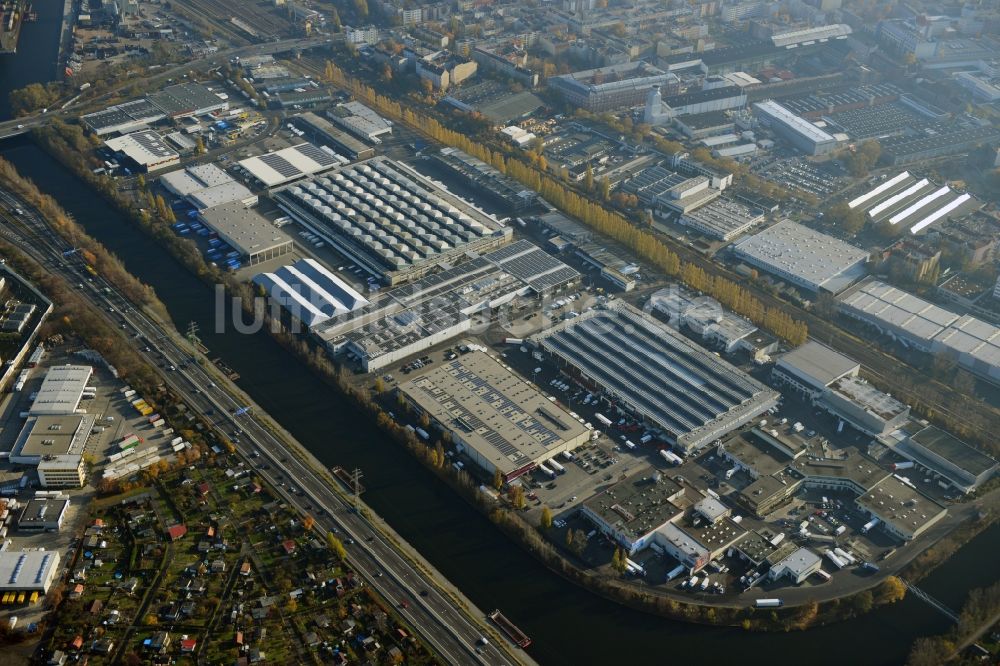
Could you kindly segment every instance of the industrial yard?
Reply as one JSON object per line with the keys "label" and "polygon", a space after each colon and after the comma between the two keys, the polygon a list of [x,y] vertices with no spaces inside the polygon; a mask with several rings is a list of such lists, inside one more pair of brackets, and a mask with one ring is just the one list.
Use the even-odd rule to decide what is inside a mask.
{"label": "industrial yard", "polygon": [[[950,526],[947,503],[996,468],[970,458],[959,471],[934,462],[916,442],[934,440],[908,408],[860,379],[856,362],[793,349],[718,303],[671,283],[621,250],[595,243],[591,231],[541,205],[536,196],[483,161],[451,148],[416,157],[394,146],[393,128],[357,102],[337,103],[325,118],[312,110],[210,165],[169,167],[159,181],[190,220],[173,225],[178,235],[194,237],[206,258],[254,282],[336,360],[357,372],[362,386],[377,376],[402,424],[429,445],[443,438],[451,465],[503,501],[524,502],[525,520],[537,522],[545,509],[553,518],[548,540],[594,566],[607,567],[617,548],[628,554],[627,579],[663,593],[733,604],[796,586],[826,596],[910,559],[916,548]],[[870,269],[866,250],[791,220],[774,220],[760,202],[727,191],[733,177],[682,158],[651,164],[579,124],[569,132],[546,135],[546,154],[577,178],[594,155],[611,155],[601,177],[622,176],[619,187],[653,209],[655,227],[678,237],[706,238],[722,256],[811,294],[838,294],[846,309]],[[936,222],[965,203],[927,208],[931,185],[905,172],[850,202],[878,224],[885,213],[916,225],[930,213]],[[802,161],[761,167],[766,178],[795,178],[801,191],[827,197],[839,185],[827,168]],[[805,365],[849,369],[814,385],[795,374],[796,354],[817,357]],[[634,518],[623,496],[662,491],[655,509]],[[211,110],[212,97],[202,95],[192,118],[239,113],[240,107]],[[801,126],[788,109],[765,109],[793,135]],[[280,64],[253,62],[246,71],[290,75]],[[926,479],[893,474],[893,464],[926,470]],[[883,508],[888,496],[905,505],[900,515]],[[499,205],[522,216],[516,220],[491,213]],[[809,132],[815,151],[829,135]],[[94,116],[95,129],[120,121]],[[148,103],[167,114],[163,101],[151,95]],[[808,115],[809,99],[791,107]],[[140,107],[119,112],[140,118]]]}
{"label": "industrial yard", "polygon": [[[1000,53],[992,37],[954,35],[991,22],[972,7],[962,21],[872,17],[868,8],[806,5],[779,20],[749,3],[697,9],[645,2],[584,7],[392,4],[376,6],[182,0],[169,7],[126,2],[98,11],[78,33],[74,63],[150,51],[199,59],[189,70],[165,67],[156,87],[125,86],[103,98],[80,92],[79,111],[53,136],[87,153],[81,175],[107,191],[202,278],[225,286],[294,353],[376,416],[379,425],[493,519],[557,566],[659,610],[758,628],[790,622],[791,612],[891,585],[917,590],[895,577],[980,512],[1000,470],[987,432],[998,411],[1000,298],[996,267],[1000,225],[990,188],[999,161],[989,53]],[[184,408],[164,412],[92,356],[67,356],[53,344],[52,357],[18,379],[0,424],[10,548],[28,554],[41,543],[53,557],[0,558],[0,577],[29,566],[46,585],[6,590],[6,615],[33,622],[57,568],[69,561],[70,608],[99,617],[107,632],[67,630],[58,647],[111,663],[126,654],[246,661],[422,661],[426,653],[375,594],[352,573],[345,555],[334,563],[305,518],[292,513],[255,475],[221,440],[206,448]],[[155,487],[122,504],[89,504],[88,492],[160,478]],[[520,649],[533,641],[499,610],[484,616]],[[35,315],[19,301],[4,304],[0,325],[17,328]],[[357,504],[363,470],[332,472]],[[487,654],[492,647],[485,634],[460,654]],[[69,524],[85,526],[86,544],[66,539]],[[979,63],[951,71],[968,46]],[[271,515],[278,525],[254,535],[251,525]],[[155,361],[155,343],[139,336],[136,344]],[[126,552],[128,571],[106,565]]]}

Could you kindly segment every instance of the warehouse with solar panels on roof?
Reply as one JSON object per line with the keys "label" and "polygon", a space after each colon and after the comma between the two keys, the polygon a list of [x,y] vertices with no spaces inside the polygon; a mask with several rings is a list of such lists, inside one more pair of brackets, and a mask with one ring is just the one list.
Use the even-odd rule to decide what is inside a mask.
{"label": "warehouse with solar panels on roof", "polygon": [[571,288],[581,279],[578,272],[526,240],[520,240],[497,250],[469,258],[453,267],[443,269],[397,288],[370,295],[372,302],[349,313],[335,316],[314,326],[313,332],[333,354],[345,354],[367,372],[383,368],[411,355],[470,330],[473,315],[482,317],[509,303],[512,309],[519,309],[521,301],[530,301]]}
{"label": "warehouse with solar panels on roof", "polygon": [[290,147],[241,160],[236,164],[250,179],[266,188],[273,188],[308,176],[326,171],[346,161],[346,157],[339,159],[332,151],[328,152],[311,143],[304,142]]}
{"label": "warehouse with solar panels on roof", "polygon": [[777,404],[780,395],[645,313],[619,301],[612,301],[606,307],[592,310],[535,335],[532,339],[543,350],[569,367],[588,381],[598,385],[609,400],[663,430],[665,438],[686,454],[691,454],[755,418]]}
{"label": "warehouse with solar panels on roof", "polygon": [[399,384],[398,391],[419,414],[426,414],[434,425],[449,433],[456,448],[489,474],[498,469],[506,481],[514,480],[557,454],[575,449],[589,441],[591,431],[560,406],[550,401],[533,385],[520,378],[486,352],[473,351],[455,359],[444,361]]}

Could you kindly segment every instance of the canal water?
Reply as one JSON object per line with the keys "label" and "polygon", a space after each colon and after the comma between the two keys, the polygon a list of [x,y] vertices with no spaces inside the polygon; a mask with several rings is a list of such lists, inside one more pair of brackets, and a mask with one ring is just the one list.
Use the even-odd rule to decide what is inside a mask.
{"label": "canal water", "polygon": [[[94,236],[124,260],[127,269],[155,288],[180,331],[195,320],[208,347],[241,374],[240,386],[326,464],[363,469],[367,502],[483,610],[499,607],[535,640],[529,652],[543,664],[594,663],[649,658],[716,663],[737,659],[746,664],[901,664],[914,638],[946,630],[946,619],[915,598],[855,620],[803,633],[761,634],[678,623],[624,609],[571,585],[550,572],[516,546],[365,419],[359,419],[354,408],[266,335],[215,332],[213,292],[56,162],[24,139],[0,146],[0,154],[57,199]],[[924,590],[957,609],[969,588],[991,584],[996,574],[992,546],[1000,536],[996,527],[966,545],[959,555],[923,582]]]}
{"label": "canal water", "polygon": [[6,120],[11,117],[8,101],[9,92],[35,82],[47,82],[56,78],[58,62],[58,50],[63,8],[63,0],[33,0],[33,7],[38,16],[38,21],[23,24],[16,55],[0,55],[0,120]]}

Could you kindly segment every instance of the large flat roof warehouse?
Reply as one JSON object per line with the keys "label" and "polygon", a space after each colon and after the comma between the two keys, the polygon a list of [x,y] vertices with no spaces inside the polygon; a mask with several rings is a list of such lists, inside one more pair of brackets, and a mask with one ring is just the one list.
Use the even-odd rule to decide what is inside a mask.
{"label": "large flat roof warehouse", "polygon": [[335,156],[308,142],[300,144],[262,155],[244,159],[238,162],[239,166],[265,187],[271,188],[332,168],[341,163]]}
{"label": "large flat roof warehouse", "polygon": [[373,141],[378,137],[392,132],[392,122],[380,116],[376,112],[359,102],[352,101],[337,105],[327,112],[327,116],[332,120],[354,134],[368,140]]}
{"label": "large flat roof warehouse", "polygon": [[635,411],[665,431],[685,453],[691,453],[741,426],[776,404],[778,394],[648,315],[620,301],[612,301],[607,307],[591,310],[533,337],[544,350],[560,359],[600,386],[611,400]]}
{"label": "large flat roof warehouse", "polygon": [[764,220],[763,212],[732,200],[720,197],[709,202],[705,205],[682,215],[678,222],[708,236],[725,241],[729,241],[746,232]]}
{"label": "large flat roof warehouse", "polygon": [[310,258],[304,258],[290,265],[283,266],[274,272],[257,274],[252,280],[263,287],[287,309],[310,328],[335,316],[350,312],[366,305],[370,302],[349,285],[316,261]]}
{"label": "large flat roof warehouse", "polygon": [[945,516],[947,509],[902,481],[897,475],[890,475],[855,500],[859,508],[880,519],[885,529],[896,536],[908,541],[918,536],[936,522]]}
{"label": "large flat roof warehouse", "polygon": [[864,276],[867,270],[868,254],[865,250],[788,220],[783,220],[767,229],[738,241],[733,247],[733,251],[738,258],[800,286],[815,292],[825,291],[837,294]]}
{"label": "large flat roof warehouse", "polygon": [[66,415],[73,414],[78,407],[88,382],[92,376],[93,370],[91,366],[67,365],[53,366],[47,372],[45,377],[29,410],[30,415]]}
{"label": "large flat roof warehouse", "polygon": [[287,233],[275,227],[270,220],[238,201],[234,201],[199,211],[199,218],[253,265],[292,251],[292,239]]}
{"label": "large flat roof warehouse", "polygon": [[165,174],[160,177],[160,183],[173,194],[184,197],[200,210],[235,201],[248,206],[256,204],[259,198],[247,188],[233,179],[230,175],[217,166],[211,163],[192,166]]}
{"label": "large flat roof warehouse", "polygon": [[18,464],[37,464],[43,457],[50,456],[82,454],[95,419],[94,415],[82,414],[29,416],[18,436],[11,452],[11,461]]}
{"label": "large flat roof warehouse", "polygon": [[33,592],[46,593],[59,570],[60,554],[56,551],[35,550],[29,551],[21,551],[8,550],[0,552],[0,592]]}
{"label": "large flat roof warehouse", "polygon": [[780,357],[776,365],[776,369],[807,385],[814,390],[821,390],[843,377],[857,375],[860,370],[860,363],[818,342],[811,340],[799,347],[788,352]]}
{"label": "large flat roof warehouse", "polygon": [[157,93],[153,93],[147,96],[150,102],[161,110],[168,116],[173,118],[203,114],[218,110],[228,109],[229,104],[203,85],[191,82],[187,82],[170,86]]}
{"label": "large flat roof warehouse", "polygon": [[863,282],[840,296],[840,309],[850,316],[864,320],[903,340],[908,344],[914,344],[929,351],[936,337],[960,319],[959,315],[881,281],[871,279]]}
{"label": "large flat roof warehouse", "polygon": [[966,474],[969,478],[974,480],[996,470],[998,466],[997,460],[981,452],[944,431],[933,426],[927,426],[909,437],[909,441],[924,453],[948,462]]}
{"label": "large flat roof warehouse", "polygon": [[476,257],[414,281],[402,288],[379,293],[369,305],[319,324],[315,332],[335,352],[344,346],[357,355],[366,372],[382,367],[417,351],[465,332],[470,328],[470,313],[489,311],[518,297],[562,287],[578,280],[579,274],[527,241],[521,240],[499,250]]}
{"label": "large flat roof warehouse", "polygon": [[346,256],[390,285],[420,277],[442,263],[456,261],[470,251],[485,251],[505,245],[512,238],[512,230],[433,183],[405,165],[380,157],[358,163],[341,166],[329,174],[277,189],[272,196],[283,210]]}
{"label": "large flat roof warehouse", "polygon": [[199,165],[189,166],[185,168],[160,175],[160,183],[171,192],[179,196],[186,196],[204,189],[234,182],[233,178],[217,165],[210,163]]}
{"label": "large flat roof warehouse", "polygon": [[108,139],[105,143],[109,148],[117,153],[121,153],[147,171],[152,171],[166,167],[178,162],[180,158],[179,154],[168,146],[160,134],[152,130],[142,130],[119,137]]}
{"label": "large flat roof warehouse", "polygon": [[453,440],[480,466],[489,472],[498,469],[509,479],[524,473],[534,466],[563,451],[574,449],[589,440],[590,431],[562,408],[546,399],[537,388],[517,376],[484,351],[474,351],[425,371],[420,375],[400,384],[399,389],[410,401],[444,429],[452,433]]}
{"label": "large flat roof warehouse", "polygon": [[771,120],[779,123],[788,129],[798,134],[817,145],[824,145],[835,144],[836,140],[833,136],[806,119],[799,116],[780,104],[771,100],[758,102],[753,105],[756,111],[765,115]]}
{"label": "large flat roof warehouse", "polygon": [[338,152],[342,152],[351,159],[366,159],[375,156],[375,150],[351,135],[337,128],[329,121],[311,112],[305,112],[290,119],[294,122],[301,125],[315,138],[317,137],[333,145]]}
{"label": "large flat roof warehouse", "polygon": [[163,119],[165,115],[160,109],[145,99],[139,99],[113,106],[101,111],[84,115],[80,118],[87,127],[100,136],[117,132],[126,132],[143,128],[150,124]]}

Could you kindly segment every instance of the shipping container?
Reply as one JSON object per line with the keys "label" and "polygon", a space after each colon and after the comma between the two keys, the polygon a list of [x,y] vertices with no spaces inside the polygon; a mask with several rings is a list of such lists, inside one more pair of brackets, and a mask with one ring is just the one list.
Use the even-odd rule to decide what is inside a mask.
{"label": "shipping container", "polygon": [[780,607],[783,605],[783,601],[781,599],[773,598],[767,599],[757,599],[755,603],[756,607],[761,608],[769,608]]}
{"label": "shipping container", "polygon": [[679,565],[673,569],[666,574],[666,581],[670,581],[672,580],[684,572],[687,568],[683,565]]}

